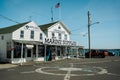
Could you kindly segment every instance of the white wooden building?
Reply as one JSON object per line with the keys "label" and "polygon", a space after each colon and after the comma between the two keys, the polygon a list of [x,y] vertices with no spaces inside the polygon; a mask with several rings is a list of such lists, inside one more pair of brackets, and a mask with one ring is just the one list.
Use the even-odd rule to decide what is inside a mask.
{"label": "white wooden building", "polygon": [[64,24],[60,21],[55,22],[47,24],[41,25],[37,25],[35,22],[31,21],[29,22],[27,22],[14,25],[9,27],[1,28],[0,29],[0,59],[3,60],[9,61],[11,63],[20,63],[30,61],[46,61],[62,59],[68,57],[68,52],[69,54],[70,47],[75,46],[76,46],[76,42],[70,40],[70,32],[67,28],[65,24]]}

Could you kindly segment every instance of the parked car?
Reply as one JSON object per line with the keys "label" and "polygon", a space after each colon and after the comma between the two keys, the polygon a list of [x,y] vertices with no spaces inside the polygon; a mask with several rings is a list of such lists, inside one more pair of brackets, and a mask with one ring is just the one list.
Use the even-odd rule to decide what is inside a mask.
{"label": "parked car", "polygon": [[108,56],[115,56],[114,52],[108,51]]}
{"label": "parked car", "polygon": [[[108,55],[107,52],[108,51],[102,50],[91,50],[91,58],[94,58],[92,57],[97,58],[106,58],[104,57]],[[85,53],[85,57],[88,58],[90,57],[90,52],[86,52],[88,53]]]}

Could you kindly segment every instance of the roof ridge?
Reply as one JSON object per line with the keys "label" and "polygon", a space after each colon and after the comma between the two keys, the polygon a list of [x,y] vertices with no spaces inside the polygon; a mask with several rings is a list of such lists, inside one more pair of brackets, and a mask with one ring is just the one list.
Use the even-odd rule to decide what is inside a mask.
{"label": "roof ridge", "polygon": [[55,24],[59,22],[60,21],[55,21],[57,22],[52,22],[47,24],[39,25],[40,29],[44,31],[45,30]]}
{"label": "roof ridge", "polygon": [[41,26],[51,24],[53,24],[58,22],[60,21],[54,21],[56,22],[51,22],[46,24],[38,25]]}

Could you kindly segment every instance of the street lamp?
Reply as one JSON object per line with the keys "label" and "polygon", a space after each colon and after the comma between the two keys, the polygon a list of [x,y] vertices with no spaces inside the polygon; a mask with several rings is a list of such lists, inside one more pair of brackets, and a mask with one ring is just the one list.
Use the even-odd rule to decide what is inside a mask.
{"label": "street lamp", "polygon": [[91,24],[90,25],[90,26],[95,24],[99,24],[101,22],[95,22]]}
{"label": "street lamp", "polygon": [[89,58],[91,58],[91,50],[90,37],[90,26],[95,24],[99,24],[99,22],[96,22],[91,24],[90,21],[90,12],[88,10],[88,39],[89,51]]}

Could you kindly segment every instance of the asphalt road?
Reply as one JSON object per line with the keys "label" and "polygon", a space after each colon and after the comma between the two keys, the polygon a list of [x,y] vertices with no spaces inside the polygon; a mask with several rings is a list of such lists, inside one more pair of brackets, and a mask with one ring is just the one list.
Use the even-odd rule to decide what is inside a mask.
{"label": "asphalt road", "polygon": [[71,59],[51,62],[41,63],[42,62],[33,63],[26,65],[16,67],[7,69],[1,69],[0,72],[0,80],[120,80],[120,57],[109,57],[105,58],[101,58],[85,59]]}

